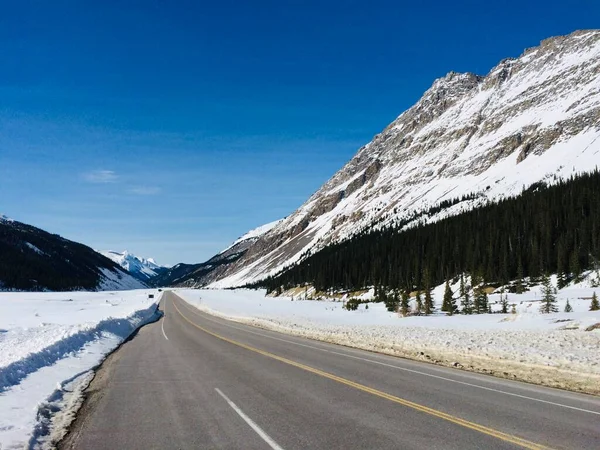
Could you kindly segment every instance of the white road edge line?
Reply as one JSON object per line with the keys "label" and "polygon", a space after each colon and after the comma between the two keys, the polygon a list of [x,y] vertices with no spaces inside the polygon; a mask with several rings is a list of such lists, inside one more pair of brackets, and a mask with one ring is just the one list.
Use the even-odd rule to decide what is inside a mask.
{"label": "white road edge line", "polygon": [[[585,409],[545,400],[492,388],[453,379],[428,373],[402,367],[366,358],[351,355],[296,342],[245,329],[232,325],[214,321],[217,323],[232,328],[249,333],[284,342],[299,346],[305,347],[358,360],[388,367],[408,372],[426,376],[463,385],[515,397],[551,405],[565,408],[596,415],[600,415],[600,412]],[[213,319],[204,318],[210,321]]]}
{"label": "white road edge line", "polygon": [[251,419],[234,403],[219,389],[215,387],[215,390],[229,405],[269,446],[274,450],[284,450],[278,444]]}
{"label": "white road edge line", "polygon": [[167,341],[169,340],[164,330],[164,325],[166,318],[166,306],[168,302],[165,302],[163,316],[161,320],[161,327],[162,333],[165,338]]}

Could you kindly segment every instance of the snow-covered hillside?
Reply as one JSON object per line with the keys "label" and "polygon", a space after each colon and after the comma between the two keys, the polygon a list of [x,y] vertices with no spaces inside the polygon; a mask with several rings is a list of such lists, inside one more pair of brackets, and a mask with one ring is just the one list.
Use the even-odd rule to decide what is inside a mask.
{"label": "snow-covered hillside", "polygon": [[526,50],[519,58],[503,60],[485,76],[451,73],[435,81],[418,103],[403,113],[381,133],[359,150],[356,156],[295,212],[264,235],[211,286],[218,287],[238,286],[264,278],[297,261],[309,251],[315,251],[333,242],[345,239],[365,229],[399,221],[444,202],[472,193],[476,196],[424,220],[432,221],[473,208],[490,200],[519,194],[523,189],[538,181],[552,182],[558,178],[595,169],[600,163],[600,30],[587,30],[545,40],[540,46]]}
{"label": "snow-covered hillside", "polygon": [[85,290],[104,290],[137,289],[147,287],[144,283],[135,278],[117,264],[84,245],[64,238],[56,234],[49,233],[39,228],[9,218],[5,216],[0,216],[0,290],[42,291]]}
{"label": "snow-covered hillside", "polygon": [[99,253],[115,262],[134,276],[142,281],[146,281],[156,276],[167,268],[156,263],[154,259],[150,258],[147,259],[139,257],[127,251],[119,252],[110,250],[106,251],[98,251]]}
{"label": "snow-covered hillside", "polygon": [[235,246],[241,243],[250,242],[254,242],[277,226],[286,219],[279,219],[279,220],[268,223],[249,231],[235,241],[221,253],[222,253]]}
{"label": "snow-covered hillside", "polygon": [[[63,411],[79,401],[82,390],[90,379],[91,370],[136,329],[156,317],[156,306],[160,296],[153,290],[112,292],[0,293],[0,448],[38,448],[35,444],[48,438],[46,433],[57,411]],[[61,431],[52,426],[52,433]],[[61,426],[68,426],[69,422],[63,422]]]}

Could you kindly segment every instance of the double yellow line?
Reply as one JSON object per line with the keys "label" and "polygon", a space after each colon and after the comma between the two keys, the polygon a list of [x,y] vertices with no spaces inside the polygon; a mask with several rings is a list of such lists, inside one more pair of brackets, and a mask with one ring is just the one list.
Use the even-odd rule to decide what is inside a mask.
{"label": "double yellow line", "polygon": [[202,331],[214,337],[226,342],[281,362],[315,374],[393,402],[442,419],[472,430],[474,430],[512,444],[531,450],[550,450],[548,447],[505,433],[460,418],[381,391],[306,365],[248,345],[225,337],[211,331],[195,323],[182,314],[174,301],[171,302],[181,317],[193,326]]}

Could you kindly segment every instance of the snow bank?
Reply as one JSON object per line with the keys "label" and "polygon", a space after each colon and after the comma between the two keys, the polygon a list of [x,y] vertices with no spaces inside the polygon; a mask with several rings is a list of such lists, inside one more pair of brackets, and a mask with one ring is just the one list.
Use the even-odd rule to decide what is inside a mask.
{"label": "snow bank", "polygon": [[93,375],[92,371],[106,356],[141,326],[156,318],[158,297],[150,300],[149,293],[156,294],[155,290],[112,292],[20,293],[0,293],[0,448],[42,448],[51,442],[50,433],[58,436],[74,416],[68,409],[76,409],[81,401],[81,395]]}
{"label": "snow bank", "polygon": [[[568,298],[575,312],[544,315],[538,313],[540,294],[538,288],[521,295],[509,294],[509,304],[516,304],[516,314],[457,315],[450,317],[440,314],[428,316],[400,318],[396,313],[387,312],[383,304],[361,305],[357,311],[345,311],[340,301],[321,301],[265,297],[264,292],[244,290],[177,290],[178,294],[191,304],[204,311],[228,319],[281,332],[363,349],[430,362],[503,377],[574,390],[600,394],[600,329],[585,331],[600,322],[600,311],[588,312],[593,289],[576,287],[560,290],[558,304],[561,312]],[[443,294],[443,285],[433,291],[438,308]],[[499,310],[499,295],[490,295],[494,310]]]}

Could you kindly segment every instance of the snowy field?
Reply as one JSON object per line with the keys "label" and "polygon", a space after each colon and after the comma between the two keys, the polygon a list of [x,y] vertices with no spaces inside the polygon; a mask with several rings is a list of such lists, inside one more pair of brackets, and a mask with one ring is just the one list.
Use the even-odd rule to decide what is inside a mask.
{"label": "snowy field", "polygon": [[[62,424],[58,420],[68,422],[69,414],[54,415],[55,411],[67,411],[81,400],[80,394],[92,377],[91,370],[101,362],[107,354],[113,350],[139,327],[157,317],[156,305],[159,300],[156,289],[112,292],[16,293],[0,293],[0,449],[23,448],[39,448],[49,441],[49,433],[60,433]],[[149,299],[148,294],[154,294],[154,299]]]}
{"label": "snowy field", "polygon": [[[516,304],[516,314],[457,315],[449,317],[439,313],[435,315],[403,318],[386,310],[384,304],[371,303],[367,310],[363,303],[357,311],[346,311],[340,301],[323,301],[266,297],[262,291],[238,290],[177,290],[177,294],[199,309],[221,317],[277,331],[413,359],[417,359],[503,377],[552,386],[600,394],[600,327],[586,332],[600,321],[600,311],[588,312],[594,289],[577,286],[559,291],[557,305],[560,312],[552,314],[538,313],[541,295],[538,287],[521,295],[509,294],[509,304]],[[434,289],[434,298],[438,310],[441,303],[444,285]],[[493,310],[499,310],[499,295],[489,296]],[[568,298],[573,309],[571,313],[562,312]]]}

